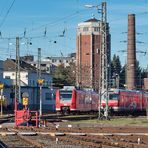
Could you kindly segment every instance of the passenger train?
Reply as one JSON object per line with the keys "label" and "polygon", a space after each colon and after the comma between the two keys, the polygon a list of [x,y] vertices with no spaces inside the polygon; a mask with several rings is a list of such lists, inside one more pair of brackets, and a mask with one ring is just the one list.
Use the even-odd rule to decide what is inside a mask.
{"label": "passenger train", "polygon": [[[121,113],[144,113],[148,108],[148,91],[131,90],[126,90],[114,89],[109,91],[110,96],[109,99],[109,106],[112,112]],[[107,105],[104,102],[103,106]]]}
{"label": "passenger train", "polygon": [[97,111],[98,109],[98,99],[99,97],[97,93],[90,91],[78,90],[74,89],[72,90],[57,90],[56,95],[56,111],[61,113],[66,114],[77,112],[84,112]]}
{"label": "passenger train", "polygon": [[[98,111],[99,105],[99,94],[93,91],[81,90],[74,89],[72,90],[68,90],[60,89],[56,91],[56,111],[64,114],[68,114],[74,112],[92,112]],[[145,112],[148,108],[148,91],[125,90],[116,89],[112,89],[108,91],[108,107],[112,113],[138,113]],[[104,99],[102,99],[101,102],[101,108],[102,112],[105,107],[106,107],[106,103],[107,101]]]}

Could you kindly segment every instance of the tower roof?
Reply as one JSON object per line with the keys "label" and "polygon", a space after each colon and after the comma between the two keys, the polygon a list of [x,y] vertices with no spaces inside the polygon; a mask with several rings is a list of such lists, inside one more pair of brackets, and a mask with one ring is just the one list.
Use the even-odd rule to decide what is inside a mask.
{"label": "tower roof", "polygon": [[92,18],[85,21],[86,22],[97,22],[100,21],[95,18]]}

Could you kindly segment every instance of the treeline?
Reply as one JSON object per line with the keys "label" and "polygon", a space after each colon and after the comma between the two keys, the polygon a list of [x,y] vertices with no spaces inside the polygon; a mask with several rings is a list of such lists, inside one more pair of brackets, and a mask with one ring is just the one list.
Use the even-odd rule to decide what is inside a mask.
{"label": "treeline", "polygon": [[[122,66],[121,63],[120,59],[118,55],[114,54],[110,64],[111,68],[110,82],[110,86],[116,88],[125,88],[126,86],[126,69],[128,68],[127,64],[126,64]],[[53,83],[55,86],[70,85],[75,85],[76,83],[76,67],[74,63],[70,63],[70,66],[64,67],[64,65],[62,64],[58,66],[53,74]],[[137,89],[142,89],[143,83],[143,79],[147,77],[148,77],[147,74],[148,69],[145,69],[141,68],[138,61],[136,61],[136,85]]]}

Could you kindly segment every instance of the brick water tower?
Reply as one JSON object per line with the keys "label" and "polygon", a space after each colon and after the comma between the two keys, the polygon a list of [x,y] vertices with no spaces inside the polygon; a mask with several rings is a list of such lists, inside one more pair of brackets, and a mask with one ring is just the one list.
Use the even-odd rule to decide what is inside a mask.
{"label": "brick water tower", "polygon": [[[96,19],[97,18],[92,18],[84,22],[78,24],[77,31],[77,42],[76,61],[76,80],[77,86],[84,88],[87,88],[97,90],[99,89],[100,68],[100,50],[102,46],[101,27],[101,21]],[[107,45],[107,54],[108,62],[110,62],[110,47],[111,43],[110,40],[109,25],[110,24],[106,23],[106,28],[107,36],[106,41]]]}

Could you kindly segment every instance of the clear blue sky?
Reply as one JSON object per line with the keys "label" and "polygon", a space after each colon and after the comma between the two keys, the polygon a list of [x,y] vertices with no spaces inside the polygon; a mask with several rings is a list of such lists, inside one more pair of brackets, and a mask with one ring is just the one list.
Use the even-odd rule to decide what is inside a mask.
{"label": "clear blue sky", "polygon": [[[61,56],[61,51],[65,57],[69,53],[76,52],[76,30],[77,24],[86,20],[90,18],[94,14],[97,18],[101,18],[95,9],[89,9],[84,7],[85,4],[90,4],[97,5],[102,2],[99,0],[15,0],[15,1],[6,18],[5,17],[8,10],[12,4],[13,0],[0,0],[0,30],[2,34],[2,37],[10,37],[23,36],[24,28],[26,28],[26,37],[32,37],[27,40],[22,38],[20,48],[21,52],[21,56],[28,54],[34,54],[37,58],[37,49],[38,47],[42,48],[42,57],[53,56]],[[136,31],[143,34],[137,36],[137,40],[145,43],[143,44],[137,44],[137,50],[144,51],[148,50],[148,14],[144,12],[148,12],[148,0],[106,0],[107,4],[107,17],[110,27],[112,51],[111,50],[112,55],[115,53],[119,55],[123,65],[125,61],[126,53],[117,52],[120,50],[127,50],[127,43],[119,42],[122,41],[127,40],[127,34],[122,34],[122,32],[127,32],[127,17],[129,13],[136,13]],[[0,39],[0,59],[4,60],[5,59],[10,57],[15,58],[15,39],[6,40],[8,39]],[[148,53],[145,55],[137,52],[137,59],[139,60],[142,67],[146,67],[148,64]],[[47,32],[46,37],[36,38],[35,37],[44,35],[45,28],[47,28]],[[65,37],[59,37],[62,33],[65,28]],[[27,44],[27,41],[32,43],[32,45]],[[10,45],[7,43],[11,43]],[[53,42],[56,41],[56,43]]]}

